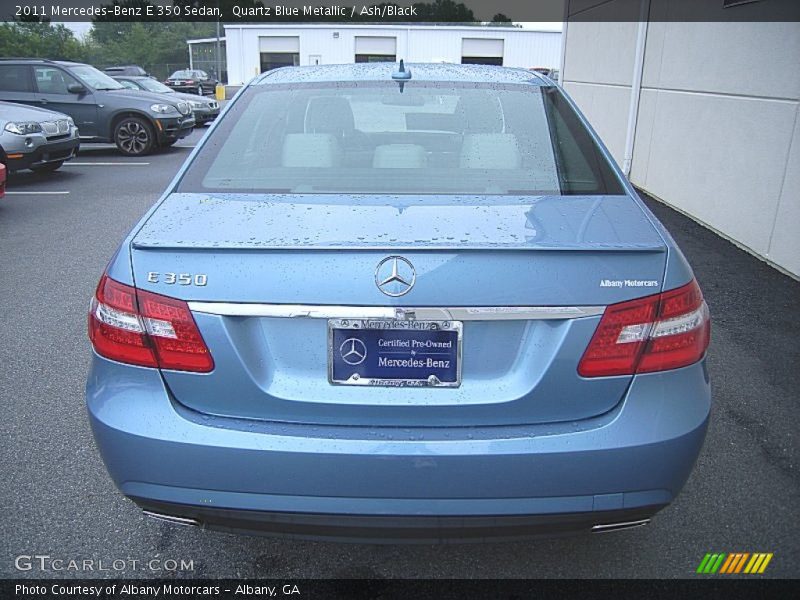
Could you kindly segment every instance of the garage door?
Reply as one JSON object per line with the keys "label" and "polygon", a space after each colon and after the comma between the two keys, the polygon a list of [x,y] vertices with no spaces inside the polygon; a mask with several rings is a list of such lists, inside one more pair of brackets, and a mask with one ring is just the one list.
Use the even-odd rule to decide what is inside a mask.
{"label": "garage door", "polygon": [[356,36],[355,41],[355,62],[377,62],[394,61],[396,58],[396,38],[385,36]]}
{"label": "garage door", "polygon": [[299,53],[300,49],[299,36],[261,36],[259,39],[259,51],[263,53]]}
{"label": "garage door", "polygon": [[299,65],[299,37],[295,36],[259,36],[260,64],[261,72],[263,72],[286,66],[294,66]]}
{"label": "garage door", "polygon": [[504,39],[475,38],[463,38],[462,43],[462,64],[484,64],[503,65]]}

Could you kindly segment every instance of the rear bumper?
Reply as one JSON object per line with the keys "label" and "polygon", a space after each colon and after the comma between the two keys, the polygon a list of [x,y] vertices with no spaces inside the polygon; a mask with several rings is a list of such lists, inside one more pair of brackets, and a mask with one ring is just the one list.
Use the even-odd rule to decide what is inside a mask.
{"label": "rear bumper", "polygon": [[[190,85],[183,85],[165,84],[173,90],[184,93],[196,93],[198,88],[198,84]],[[204,89],[213,89],[213,86],[207,85],[203,85]]]}
{"label": "rear bumper", "polygon": [[452,428],[347,427],[262,423],[201,415],[172,401],[157,371],[121,365],[95,356],[87,385],[87,403],[93,432],[110,474],[121,491],[149,511],[193,519],[208,527],[307,537],[438,540],[460,538],[506,538],[574,531],[590,531],[593,525],[647,518],[674,499],[687,479],[704,440],[710,407],[710,392],[704,364],[635,378],[623,402],[608,414],[579,422],[554,425]]}
{"label": "rear bumper", "polygon": [[348,514],[322,514],[291,512],[275,512],[201,507],[190,505],[160,502],[132,496],[133,501],[149,516],[170,522],[213,530],[251,534],[259,534],[296,539],[318,539],[372,543],[384,541],[395,542],[431,543],[453,541],[473,541],[510,540],[586,533],[592,531],[603,532],[608,524],[616,530],[644,526],[662,506],[654,506],[606,511],[528,515],[472,516],[391,516]]}

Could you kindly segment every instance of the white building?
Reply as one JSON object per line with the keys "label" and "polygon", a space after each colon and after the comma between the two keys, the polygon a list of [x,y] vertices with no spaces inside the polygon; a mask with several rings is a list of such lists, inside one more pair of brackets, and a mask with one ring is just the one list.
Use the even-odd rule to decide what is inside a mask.
{"label": "white building", "polygon": [[[800,73],[800,22],[731,22],[712,11],[762,11],[771,7],[769,2],[750,3],[718,2],[709,6],[707,22],[670,22],[665,19],[676,0],[619,0],[601,1],[567,0],[571,7],[594,22],[568,21],[565,26],[562,84],[579,105],[635,185],[795,277],[800,276]],[[600,22],[626,9],[631,22]],[[640,14],[649,15],[649,21],[637,22]],[[746,12],[739,12],[736,17],[748,18]]]}
{"label": "white building", "polygon": [[561,46],[561,32],[543,31],[513,27],[476,26],[362,25],[300,24],[296,25],[244,24],[224,26],[227,58],[227,75],[229,85],[241,85],[263,71],[282,66],[404,60],[408,62],[437,62],[494,64],[516,67],[542,67],[553,68],[559,65]]}

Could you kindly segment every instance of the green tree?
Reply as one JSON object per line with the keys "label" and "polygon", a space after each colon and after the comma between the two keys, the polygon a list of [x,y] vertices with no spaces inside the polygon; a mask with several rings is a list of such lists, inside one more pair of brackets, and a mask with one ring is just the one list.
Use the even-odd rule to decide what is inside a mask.
{"label": "green tree", "polygon": [[192,22],[165,22],[161,21],[139,22],[121,22],[95,21],[89,34],[85,50],[88,60],[94,64],[102,67],[114,64],[137,64],[159,77],[170,75],[166,71],[189,66],[187,40],[195,38],[209,37],[213,35],[214,23]]}
{"label": "green tree", "polygon": [[502,13],[498,13],[493,16],[492,21],[488,23],[489,26],[502,27],[521,27],[521,25],[514,25],[514,24],[509,17]]}
{"label": "green tree", "polygon": [[417,21],[432,21],[442,23],[456,23],[473,22],[476,20],[472,11],[462,3],[457,3],[453,0],[434,0],[433,2],[427,3],[416,3],[414,5],[417,10]]}
{"label": "green tree", "polygon": [[[108,17],[100,17],[93,20],[92,28],[85,41],[84,52],[87,61],[101,68],[117,64],[135,64],[141,66],[158,77],[165,77],[176,69],[189,66],[187,39],[207,37],[213,35],[215,24],[210,22],[184,22],[179,19],[163,21],[142,21],[140,17],[120,18]],[[114,0],[108,4],[126,7],[145,7],[153,3],[148,0]]]}
{"label": "green tree", "polygon": [[32,21],[0,22],[0,56],[13,57],[30,57],[54,59],[79,60],[83,59],[83,45],[74,35],[71,30],[62,24],[54,25],[50,22]]}

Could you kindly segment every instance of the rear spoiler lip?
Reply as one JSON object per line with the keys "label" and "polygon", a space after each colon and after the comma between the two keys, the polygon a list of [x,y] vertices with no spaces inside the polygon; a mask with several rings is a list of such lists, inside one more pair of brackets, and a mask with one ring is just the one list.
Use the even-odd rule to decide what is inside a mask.
{"label": "rear spoiler lip", "polygon": [[150,250],[203,251],[219,252],[224,251],[382,251],[398,251],[417,252],[440,251],[454,252],[467,251],[493,251],[498,250],[521,251],[539,251],[556,252],[561,251],[636,252],[645,252],[662,253],[667,251],[667,244],[659,243],[619,243],[531,244],[506,244],[500,243],[466,244],[426,244],[422,242],[388,245],[384,243],[355,245],[345,242],[338,243],[282,244],[260,244],[256,242],[230,242],[225,245],[214,245],[210,242],[206,243],[183,243],[168,241],[138,240],[134,239],[131,244],[132,249]]}

